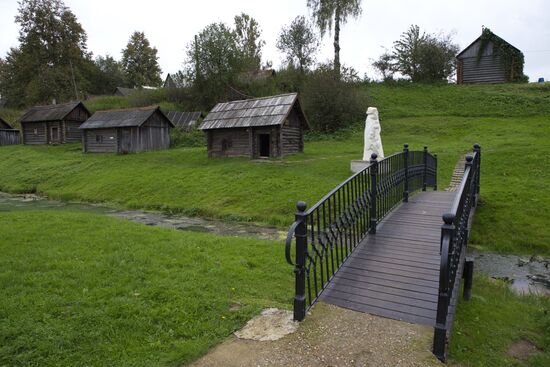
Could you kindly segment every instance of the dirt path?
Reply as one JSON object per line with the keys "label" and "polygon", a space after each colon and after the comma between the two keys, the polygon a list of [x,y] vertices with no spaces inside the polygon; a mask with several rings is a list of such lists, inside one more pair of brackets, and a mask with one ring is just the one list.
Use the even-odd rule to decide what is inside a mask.
{"label": "dirt path", "polygon": [[296,332],[276,341],[263,341],[242,340],[233,336],[212,350],[204,357],[191,365],[195,367],[215,367],[222,366],[233,367],[298,366],[302,367],[313,366],[355,367],[360,366],[419,366],[426,367],[443,365],[430,353],[433,329],[429,327],[416,325],[357,312],[318,302],[311,314],[300,325]]}

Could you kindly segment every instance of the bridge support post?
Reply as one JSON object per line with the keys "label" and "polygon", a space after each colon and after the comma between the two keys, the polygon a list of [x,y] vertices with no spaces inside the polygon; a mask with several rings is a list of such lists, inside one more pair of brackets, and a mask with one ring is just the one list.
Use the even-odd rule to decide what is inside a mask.
{"label": "bridge support post", "polygon": [[294,310],[294,320],[301,321],[305,318],[306,308],[306,294],[305,296],[306,281],[305,266],[307,250],[307,234],[306,215],[305,211],[307,207],[306,203],[302,201],[297,203],[297,211],[295,215],[295,220],[299,223],[296,228],[295,232],[296,242],[296,254],[295,267],[294,271],[296,280],[295,285]]}
{"label": "bridge support post", "polygon": [[408,144],[404,144],[403,154],[404,160],[404,185],[403,198],[403,202],[408,202],[409,194],[409,174],[408,170],[409,152],[409,146]]}
{"label": "bridge support post", "polygon": [[424,146],[423,155],[423,180],[422,191],[426,191],[427,185],[427,165],[428,151],[428,147],[426,146]]}
{"label": "bridge support post", "polygon": [[467,301],[471,299],[472,286],[473,282],[474,260],[471,258],[466,258],[464,265],[463,275],[464,281],[463,298]]}
{"label": "bridge support post", "polygon": [[437,175],[438,169],[437,154],[434,154],[434,185],[433,190],[436,191],[437,191]]}
{"label": "bridge support post", "polygon": [[376,234],[377,218],[377,182],[378,168],[377,153],[372,153],[370,163],[371,164],[370,168],[371,184],[371,195],[370,218],[370,227],[369,234]]}

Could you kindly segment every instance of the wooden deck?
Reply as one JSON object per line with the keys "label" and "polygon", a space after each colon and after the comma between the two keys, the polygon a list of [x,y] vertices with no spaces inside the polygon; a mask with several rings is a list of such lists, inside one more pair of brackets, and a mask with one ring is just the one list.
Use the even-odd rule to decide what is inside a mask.
{"label": "wooden deck", "polygon": [[369,235],[354,251],[341,267],[320,297],[321,301],[354,310],[413,323],[435,326],[439,282],[441,226],[443,213],[450,211],[455,192],[422,192],[411,197],[408,203],[404,203],[394,210],[379,224],[375,235]]}

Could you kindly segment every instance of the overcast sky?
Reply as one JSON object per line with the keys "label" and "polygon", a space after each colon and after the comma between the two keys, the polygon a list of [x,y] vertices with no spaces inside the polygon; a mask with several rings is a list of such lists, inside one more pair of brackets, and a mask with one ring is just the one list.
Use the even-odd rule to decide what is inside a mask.
{"label": "overcast sky", "polygon": [[[492,31],[523,51],[525,55],[525,72],[532,81],[542,77],[550,81],[550,0],[415,0],[362,0],[363,14],[358,20],[351,20],[343,26],[341,33],[341,59],[343,63],[359,70],[361,77],[365,72],[371,77],[377,77],[370,64],[383,52],[383,47],[390,48],[395,39],[412,24],[418,24],[421,29],[430,33],[453,32],[455,41],[463,49],[481,34],[481,25],[489,27]],[[275,46],[277,36],[282,26],[288,24],[298,15],[309,15],[305,0],[281,0],[277,1],[249,0],[204,0],[200,1],[168,0],[65,0],[65,4],[72,9],[88,34],[88,48],[95,55],[109,54],[118,59],[132,32],[136,30],[144,31],[150,41],[158,50],[159,61],[164,75],[181,70],[186,46],[198,32],[210,23],[221,21],[232,25],[234,15],[244,11],[259,21],[266,44],[263,54],[264,60],[272,60],[276,68],[281,64],[282,58]],[[13,21],[18,9],[17,0],[0,0],[0,57],[4,57],[11,46],[17,46],[18,26]],[[333,53],[331,37],[325,36],[317,61],[324,61],[332,58]]]}

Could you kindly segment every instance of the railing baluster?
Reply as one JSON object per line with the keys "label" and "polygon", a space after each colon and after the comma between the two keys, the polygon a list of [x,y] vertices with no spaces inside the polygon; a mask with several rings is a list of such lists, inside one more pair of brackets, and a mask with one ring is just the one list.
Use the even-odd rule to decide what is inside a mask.
{"label": "railing baluster", "polygon": [[377,154],[373,153],[370,161],[371,167],[370,165],[371,170],[370,174],[371,178],[371,194],[370,227],[370,234],[376,234],[377,216],[377,179],[378,169]]}

